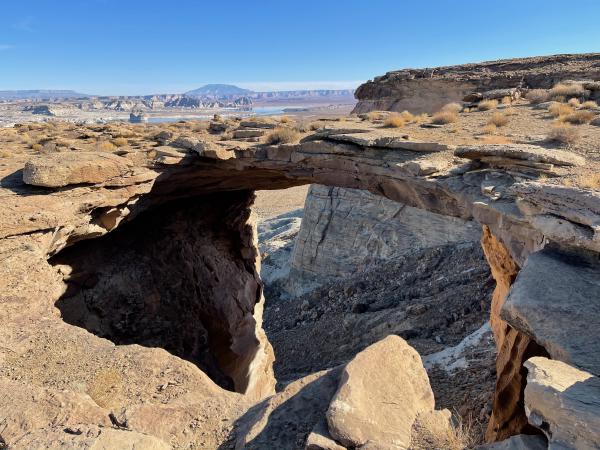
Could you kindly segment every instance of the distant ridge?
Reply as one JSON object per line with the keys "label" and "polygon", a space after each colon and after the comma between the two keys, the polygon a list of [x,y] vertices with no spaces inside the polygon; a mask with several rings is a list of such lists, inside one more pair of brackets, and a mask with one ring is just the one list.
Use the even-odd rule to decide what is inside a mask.
{"label": "distant ridge", "polygon": [[202,87],[186,92],[185,91],[185,95],[199,97],[219,97],[242,96],[248,95],[253,93],[253,91],[246,89],[241,88],[234,85],[222,84],[208,84]]}
{"label": "distant ridge", "polygon": [[81,93],[71,90],[0,90],[0,99],[7,100],[32,99],[38,99],[43,100],[59,98],[81,98],[90,97],[90,95]]}

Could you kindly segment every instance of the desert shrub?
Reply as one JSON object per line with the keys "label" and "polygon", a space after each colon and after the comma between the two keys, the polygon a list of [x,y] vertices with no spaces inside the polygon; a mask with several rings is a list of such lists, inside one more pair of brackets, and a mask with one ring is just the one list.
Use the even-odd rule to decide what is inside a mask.
{"label": "desert shrub", "polygon": [[315,131],[324,128],[324,122],[317,121],[309,124],[309,129],[313,131]]}
{"label": "desert shrub", "polygon": [[495,134],[497,130],[497,126],[496,125],[492,123],[489,123],[484,127],[483,132],[486,134]]}
{"label": "desert shrub", "polygon": [[558,102],[561,98],[563,102],[564,99],[572,97],[579,97],[583,95],[585,91],[581,84],[569,84],[559,83],[552,88],[549,93],[549,98]]}
{"label": "desert shrub", "polygon": [[586,188],[593,189],[597,190],[600,189],[600,173],[594,173],[590,174],[583,174],[579,176],[578,183],[581,187]]}
{"label": "desert shrub", "polygon": [[120,137],[115,139],[111,142],[117,147],[122,147],[128,144],[128,140],[127,139],[123,137]]}
{"label": "desert shrub", "polygon": [[293,119],[290,117],[285,115],[280,117],[279,118],[279,122],[283,124],[287,124],[293,122]]}
{"label": "desert shrub", "polygon": [[432,120],[432,124],[445,124],[454,123],[458,121],[458,114],[452,111],[447,111],[441,110],[433,115]]}
{"label": "desert shrub", "polygon": [[506,114],[501,112],[494,112],[488,121],[488,124],[492,124],[496,126],[497,127],[502,127],[507,125],[509,121],[509,120]]}
{"label": "desert shrub", "polygon": [[567,115],[560,117],[562,121],[578,125],[588,123],[594,119],[595,115],[593,112],[586,110],[579,110]]}
{"label": "desert shrub", "polygon": [[576,98],[572,98],[566,103],[573,108],[579,108],[581,104],[579,100]]}
{"label": "desert shrub", "polygon": [[276,128],[269,133],[265,137],[265,143],[272,145],[275,144],[288,143],[292,143],[298,140],[298,134],[295,130],[288,128]]}
{"label": "desert shrub", "polygon": [[548,110],[552,116],[557,117],[559,117],[567,115],[572,113],[573,112],[573,108],[565,104],[557,102],[554,102],[549,105]]}
{"label": "desert shrub", "polygon": [[498,101],[494,99],[489,99],[491,100],[484,100],[480,102],[477,106],[480,111],[486,111],[491,110],[496,108],[498,104]]}
{"label": "desert shrub", "polygon": [[501,99],[501,104],[505,105],[509,105],[512,104],[512,98],[508,96],[506,96]]}
{"label": "desert shrub", "polygon": [[446,112],[450,112],[456,114],[460,113],[461,112],[463,108],[461,104],[454,102],[453,103],[449,103],[443,106],[440,110],[441,111]]}
{"label": "desert shrub", "polygon": [[116,146],[112,143],[108,141],[97,142],[97,149],[101,151],[108,151],[106,152],[114,151],[116,148]]}
{"label": "desert shrub", "polygon": [[557,142],[563,145],[572,145],[577,142],[580,138],[580,134],[578,130],[574,127],[567,123],[558,123],[554,124],[547,137],[551,141]]}
{"label": "desert shrub", "polygon": [[590,101],[592,100],[582,103],[580,107],[583,109],[596,109],[598,108],[598,104],[594,101]]}
{"label": "desert shrub", "polygon": [[42,150],[43,146],[41,144],[37,143],[31,146],[32,150],[36,151],[38,152]]}
{"label": "desert shrub", "polygon": [[403,118],[402,114],[395,113],[392,113],[386,118],[384,122],[384,126],[392,128],[399,128],[405,126],[407,121]]}
{"label": "desert shrub", "polygon": [[381,112],[377,111],[371,111],[366,114],[367,120],[371,121],[371,122],[379,120],[381,120],[385,117],[384,116]]}
{"label": "desert shrub", "polygon": [[410,112],[405,110],[406,111],[402,111],[399,116],[406,122],[413,122],[416,120],[416,116],[411,113]]}
{"label": "desert shrub", "polygon": [[532,104],[539,104],[548,101],[549,97],[549,93],[547,90],[541,89],[534,89],[529,91],[526,95],[526,99]]}

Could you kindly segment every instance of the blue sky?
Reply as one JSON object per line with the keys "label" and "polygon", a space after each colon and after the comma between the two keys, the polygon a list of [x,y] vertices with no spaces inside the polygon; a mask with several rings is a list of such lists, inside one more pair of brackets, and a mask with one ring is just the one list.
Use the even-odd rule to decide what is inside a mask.
{"label": "blue sky", "polygon": [[579,52],[600,52],[600,34],[597,23],[600,12],[600,0],[557,1],[413,0],[276,1],[272,0],[221,1],[161,0],[7,0],[0,4],[0,89],[69,89],[98,94],[137,94],[181,92],[209,83],[232,83],[257,90],[350,87],[388,71],[408,67],[426,67],[510,57]]}

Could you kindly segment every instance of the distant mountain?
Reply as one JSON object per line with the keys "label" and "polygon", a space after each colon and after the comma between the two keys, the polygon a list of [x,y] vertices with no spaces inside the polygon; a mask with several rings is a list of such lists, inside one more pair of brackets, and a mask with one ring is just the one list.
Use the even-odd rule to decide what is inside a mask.
{"label": "distant mountain", "polygon": [[0,92],[0,100],[7,100],[34,99],[45,100],[54,99],[81,98],[90,97],[89,95],[76,92],[72,90],[5,90]]}
{"label": "distant mountain", "polygon": [[225,84],[208,84],[197,89],[186,92],[185,95],[189,96],[200,97],[221,97],[244,96],[248,95],[253,93],[253,91],[237,87],[237,86]]}

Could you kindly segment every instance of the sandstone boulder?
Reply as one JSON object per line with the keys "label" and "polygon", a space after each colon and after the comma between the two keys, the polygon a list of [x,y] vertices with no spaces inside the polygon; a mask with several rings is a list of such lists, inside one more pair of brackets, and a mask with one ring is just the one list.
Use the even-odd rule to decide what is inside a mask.
{"label": "sandstone boulder", "polygon": [[23,181],[30,185],[55,188],[78,184],[97,184],[106,182],[111,179],[126,176],[132,171],[130,162],[126,159],[116,155],[106,153],[84,152],[63,152],[40,156],[27,162],[23,170]]}
{"label": "sandstone boulder", "polygon": [[568,449],[595,449],[600,448],[600,379],[588,373],[570,366],[562,362],[540,357],[534,357],[524,363],[528,371],[525,393],[525,407],[530,423],[544,431],[549,440],[549,449],[563,450]]}
{"label": "sandstone boulder", "polygon": [[339,389],[334,396],[327,412],[327,417],[330,433],[339,442],[346,447],[404,449],[410,446],[413,423],[419,413],[433,411],[434,407],[434,399],[427,375],[418,353],[401,338],[395,335],[391,335],[361,352],[345,367],[341,376]]}

